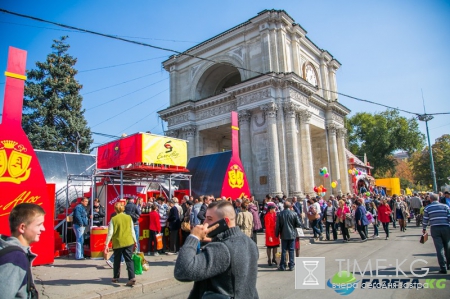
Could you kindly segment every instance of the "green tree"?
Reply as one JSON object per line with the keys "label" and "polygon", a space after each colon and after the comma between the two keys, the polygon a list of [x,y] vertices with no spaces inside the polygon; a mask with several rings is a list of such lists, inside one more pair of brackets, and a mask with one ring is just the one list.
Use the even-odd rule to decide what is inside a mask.
{"label": "green tree", "polygon": [[92,142],[91,133],[84,116],[85,111],[82,107],[82,98],[79,93],[82,87],[75,78],[77,71],[74,67],[78,60],[67,53],[70,46],[66,43],[67,36],[63,36],[52,44],[52,52],[48,54],[45,62],[36,62],[36,68],[27,72],[27,77],[23,110],[23,127],[30,141],[35,149],[74,152],[78,151],[88,153]]}
{"label": "green tree", "polygon": [[366,152],[369,163],[374,167],[373,175],[377,177],[383,176],[386,172],[390,171],[391,173],[395,172],[396,161],[393,156],[394,152],[401,150],[405,151],[411,154],[417,150],[423,148],[425,136],[418,130],[418,121],[414,118],[408,119],[399,115],[399,112],[395,110],[387,110],[383,112],[371,114],[365,112],[356,114],[346,122],[346,127],[348,131],[349,145],[349,150],[358,156],[363,156]]}
{"label": "green tree", "polygon": [[[450,177],[450,134],[445,134],[435,140],[435,142],[432,146],[432,150],[435,169],[438,188],[448,182],[448,177]],[[429,151],[427,146],[423,151],[418,151],[411,156],[411,163],[413,170],[414,178],[416,182],[430,186],[433,182],[431,172]]]}

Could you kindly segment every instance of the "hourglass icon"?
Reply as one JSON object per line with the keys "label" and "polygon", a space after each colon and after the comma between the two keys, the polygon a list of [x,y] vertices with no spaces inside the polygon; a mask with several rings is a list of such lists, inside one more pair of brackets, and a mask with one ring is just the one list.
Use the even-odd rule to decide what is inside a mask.
{"label": "hourglass icon", "polygon": [[317,278],[312,274],[313,272],[318,266],[319,261],[302,261],[303,263],[304,268],[308,271],[308,275],[304,278],[303,283],[303,285],[307,285],[311,286],[314,285],[319,285],[319,282]]}

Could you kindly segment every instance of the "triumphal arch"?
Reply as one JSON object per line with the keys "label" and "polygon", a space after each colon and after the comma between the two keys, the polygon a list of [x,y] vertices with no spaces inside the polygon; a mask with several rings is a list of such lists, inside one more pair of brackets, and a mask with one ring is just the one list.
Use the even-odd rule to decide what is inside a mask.
{"label": "triumphal arch", "polygon": [[[170,74],[170,107],[158,112],[160,117],[168,123],[167,135],[188,140],[188,157],[204,155],[231,149],[230,111],[239,111],[240,156],[247,174],[252,193],[260,200],[265,194],[295,196],[314,193],[314,186],[322,185],[328,189],[327,194],[349,193],[349,181],[345,151],[346,143],[346,131],[344,127],[344,117],[351,111],[339,103],[337,94],[336,71],[341,65],[329,52],[320,48],[306,36],[306,31],[283,10],[264,10],[249,20],[211,38],[163,62],[163,66]],[[329,177],[322,176],[318,171],[327,166]],[[331,185],[335,180],[339,186],[332,190]]]}

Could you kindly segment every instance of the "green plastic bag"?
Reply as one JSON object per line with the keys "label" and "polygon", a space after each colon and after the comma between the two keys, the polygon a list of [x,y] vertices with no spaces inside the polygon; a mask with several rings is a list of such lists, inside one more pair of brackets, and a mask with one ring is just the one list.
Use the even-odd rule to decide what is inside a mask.
{"label": "green plastic bag", "polygon": [[142,258],[138,255],[135,253],[133,253],[132,258],[132,260],[134,264],[134,271],[136,275],[141,275],[143,273],[142,264]]}

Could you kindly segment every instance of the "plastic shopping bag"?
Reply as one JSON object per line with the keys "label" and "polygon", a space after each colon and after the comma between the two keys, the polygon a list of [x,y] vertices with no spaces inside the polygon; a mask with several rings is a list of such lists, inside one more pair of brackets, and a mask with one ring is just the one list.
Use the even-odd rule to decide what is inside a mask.
{"label": "plastic shopping bag", "polygon": [[134,271],[136,275],[141,275],[143,271],[142,266],[142,260],[141,258],[137,253],[133,253],[132,258],[132,259],[134,266]]}
{"label": "plastic shopping bag", "polygon": [[162,234],[157,234],[156,237],[156,249],[158,250],[162,250],[163,248],[163,242],[162,238],[163,238]]}

